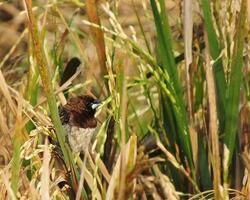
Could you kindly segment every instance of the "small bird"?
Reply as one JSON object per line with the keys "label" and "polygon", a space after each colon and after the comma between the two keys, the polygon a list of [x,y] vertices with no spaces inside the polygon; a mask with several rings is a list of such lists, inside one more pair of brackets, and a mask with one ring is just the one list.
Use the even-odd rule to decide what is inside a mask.
{"label": "small bird", "polygon": [[80,152],[84,152],[89,145],[92,137],[97,126],[97,121],[95,117],[96,109],[101,105],[100,101],[88,95],[84,95],[80,96],[74,97],[68,100],[66,105],[60,107],[59,112],[61,121],[66,133],[66,138],[73,152],[77,153]]}

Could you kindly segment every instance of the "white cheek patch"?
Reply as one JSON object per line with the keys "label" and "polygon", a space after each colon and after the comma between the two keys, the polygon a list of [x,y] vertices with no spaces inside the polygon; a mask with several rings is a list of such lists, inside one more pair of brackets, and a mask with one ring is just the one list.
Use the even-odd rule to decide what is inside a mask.
{"label": "white cheek patch", "polygon": [[91,106],[91,107],[93,110],[100,106],[100,103],[93,103]]}

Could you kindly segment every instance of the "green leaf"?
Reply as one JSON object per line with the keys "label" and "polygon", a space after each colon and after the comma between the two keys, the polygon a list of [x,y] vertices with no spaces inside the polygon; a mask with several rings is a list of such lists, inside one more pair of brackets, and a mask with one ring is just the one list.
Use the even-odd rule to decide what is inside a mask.
{"label": "green leaf", "polygon": [[238,127],[239,112],[240,100],[240,91],[242,83],[243,71],[242,72],[243,62],[243,55],[244,41],[246,33],[246,9],[247,5],[246,4],[246,0],[242,0],[240,13],[239,20],[235,23],[237,23],[236,28],[235,42],[232,60],[231,66],[230,83],[228,89],[227,107],[226,114],[226,119],[225,136],[224,141],[226,145],[230,152],[229,159],[229,164],[231,163],[232,157],[234,152],[236,140],[236,136]]}
{"label": "green leaf", "polygon": [[225,125],[225,117],[224,119],[225,111],[225,106],[226,84],[225,75],[223,67],[222,60],[220,56],[222,49],[216,34],[215,29],[213,23],[213,18],[211,12],[210,5],[210,1],[208,0],[201,0],[201,3],[204,17],[204,21],[207,34],[208,41],[210,54],[212,58],[215,62],[213,65],[213,70],[215,82],[217,99],[217,103],[218,113],[220,132],[222,133],[224,129]]}
{"label": "green leaf", "polygon": [[11,166],[11,186],[13,191],[15,195],[17,195],[18,189],[19,178],[19,174],[21,166],[21,155],[20,157],[21,151],[21,143],[20,134],[19,136],[20,131],[16,131],[16,132],[13,139],[13,156]]}
{"label": "green leaf", "polygon": [[[166,81],[163,76],[161,81],[164,81],[167,87],[171,92],[174,98],[174,101],[170,101],[168,93],[167,95],[163,94],[162,104],[162,108],[164,113],[163,115],[166,127],[172,126],[165,132],[169,132],[169,134],[177,134],[177,140],[175,141],[183,152],[184,158],[183,162],[185,162],[185,156],[188,161],[189,166],[194,176],[194,167],[192,155],[192,151],[187,117],[187,113],[184,105],[181,86],[175,62],[174,54],[173,53],[172,40],[170,28],[167,15],[166,14],[165,4],[163,0],[159,0],[160,9],[158,10],[155,0],[151,0],[151,5],[157,32],[158,56],[158,62],[165,73]],[[172,125],[168,124],[172,121]],[[169,106],[169,101],[171,103]]]}

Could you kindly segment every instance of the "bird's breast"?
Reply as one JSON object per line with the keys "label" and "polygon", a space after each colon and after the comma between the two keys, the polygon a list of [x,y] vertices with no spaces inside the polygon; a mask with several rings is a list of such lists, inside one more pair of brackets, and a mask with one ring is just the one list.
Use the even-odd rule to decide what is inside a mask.
{"label": "bird's breast", "polygon": [[68,141],[71,148],[73,152],[77,153],[78,152],[85,151],[88,146],[89,146],[90,142],[95,130],[95,128],[82,128],[75,126],[68,125],[64,125],[65,130]]}

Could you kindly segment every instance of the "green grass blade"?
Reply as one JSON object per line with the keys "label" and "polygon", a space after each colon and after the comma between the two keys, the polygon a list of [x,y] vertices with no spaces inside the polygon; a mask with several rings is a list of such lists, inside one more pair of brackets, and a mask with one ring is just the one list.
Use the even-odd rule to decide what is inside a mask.
{"label": "green grass blade", "polygon": [[215,81],[217,98],[219,123],[221,133],[224,129],[225,125],[225,120],[224,116],[225,110],[225,104],[226,98],[225,100],[226,88],[226,83],[225,76],[223,68],[222,60],[223,59],[219,58],[222,50],[213,25],[213,20],[210,7],[210,1],[208,0],[201,0],[201,4],[203,12],[204,17],[204,21],[208,39],[210,54],[212,58],[215,62],[213,66],[213,70]]}
{"label": "green grass blade", "polygon": [[[172,78],[174,86],[177,90],[177,93],[180,92],[180,84],[177,75],[177,71],[174,58],[172,44],[171,32],[170,29],[167,16],[166,17],[166,12],[164,8],[164,5],[161,5],[162,11],[160,14],[159,11],[158,11],[155,0],[151,0],[151,5],[155,21],[155,25],[157,30],[158,50],[159,55],[161,59],[163,69],[167,71],[170,77]],[[160,3],[164,4],[162,1]]]}
{"label": "green grass blade", "polygon": [[20,157],[21,151],[21,144],[20,135],[20,131],[21,130],[17,131],[16,132],[13,139],[13,156],[11,166],[11,187],[15,195],[17,195],[18,189],[19,178],[19,174],[21,166],[21,155]]}
{"label": "green grass blade", "polygon": [[19,186],[20,188],[20,182],[19,184],[20,175],[19,177],[20,172],[22,159],[21,156],[21,147],[23,143],[23,136],[22,129],[20,125],[22,120],[22,100],[18,101],[17,113],[16,117],[15,128],[13,139],[13,156],[11,164],[11,187],[13,191],[13,192],[17,197],[18,191]]}
{"label": "green grass blade", "polygon": [[[40,87],[38,83],[39,79],[39,72],[37,66],[34,66],[34,69],[30,68],[29,71],[29,75],[28,86],[26,95],[26,99],[30,102],[31,105],[35,106],[37,103],[38,96],[39,92],[39,87]],[[30,120],[26,125],[26,129],[28,133],[35,128],[35,126]]]}
{"label": "green grass blade", "polygon": [[52,83],[51,75],[49,72],[49,70],[44,57],[44,52],[41,43],[40,37],[40,33],[38,30],[36,21],[32,11],[32,1],[28,0],[26,0],[25,3],[26,9],[27,11],[31,37],[33,46],[34,56],[35,56],[39,71],[40,76],[43,84],[44,91],[46,95],[47,100],[51,115],[51,117],[56,133],[57,138],[61,148],[63,154],[63,158],[68,169],[72,170],[71,171],[71,179],[74,189],[76,189],[78,181],[76,177],[77,177],[78,174],[76,170],[76,166],[74,163],[72,154],[69,148],[69,146],[65,141],[65,135],[64,130],[61,123],[56,102],[56,97],[53,90]]}
{"label": "green grass blade", "polygon": [[142,22],[139,14],[134,2],[134,0],[132,0],[133,6],[134,6],[134,10],[138,23],[139,27],[143,37],[145,44],[147,48],[147,50],[150,54],[151,53],[150,46],[148,40],[146,36],[145,30],[144,30]]}
{"label": "green grass blade", "polygon": [[199,162],[200,178],[200,183],[203,189],[206,190],[212,189],[213,187],[210,171],[209,166],[209,161],[208,156],[206,152],[208,151],[206,148],[205,144],[207,140],[207,138],[199,135],[198,141],[199,139],[198,145],[199,149],[198,158]]}
{"label": "green grass blade", "polygon": [[50,74],[46,65],[45,58],[44,60],[43,50],[42,48],[38,30],[35,19],[32,12],[32,2],[28,0],[26,0],[26,3],[29,21],[31,37],[32,38],[34,54],[35,56],[39,71],[42,81],[51,114],[51,117],[56,130],[57,138],[62,149],[63,154],[65,158],[65,161],[68,167],[70,166],[70,161],[69,156],[66,150],[65,145],[64,134],[63,136],[64,131],[63,127],[62,127],[56,103],[56,98],[53,92],[52,84]]}
{"label": "green grass blade", "polygon": [[[178,75],[174,57],[173,53],[171,33],[164,1],[162,0],[159,1],[161,10],[161,12],[158,11],[157,6],[155,0],[151,0],[151,5],[157,32],[158,45],[159,63],[161,63],[163,71],[167,74],[171,83],[169,87],[173,87],[173,93],[176,103],[172,104],[173,112],[168,112],[165,120],[171,119],[174,115],[174,119],[175,123],[171,129],[172,130],[177,129],[176,133],[178,136],[178,141],[176,141],[182,148],[185,155],[188,161],[190,167],[194,176],[194,167],[192,157],[192,151],[190,138],[187,120],[187,115],[182,97],[182,93],[180,81]],[[162,102],[164,105],[164,101],[168,101],[166,99]]]}
{"label": "green grass blade", "polygon": [[235,147],[236,140],[236,136],[238,125],[239,114],[240,96],[240,90],[242,83],[243,71],[242,73],[243,59],[243,54],[244,42],[246,31],[246,0],[243,0],[241,4],[241,9],[239,17],[238,23],[236,27],[235,43],[234,48],[231,67],[230,82],[228,89],[227,107],[226,114],[226,119],[225,136],[224,140],[226,145],[230,152],[229,159],[229,165],[231,162],[232,158]]}

